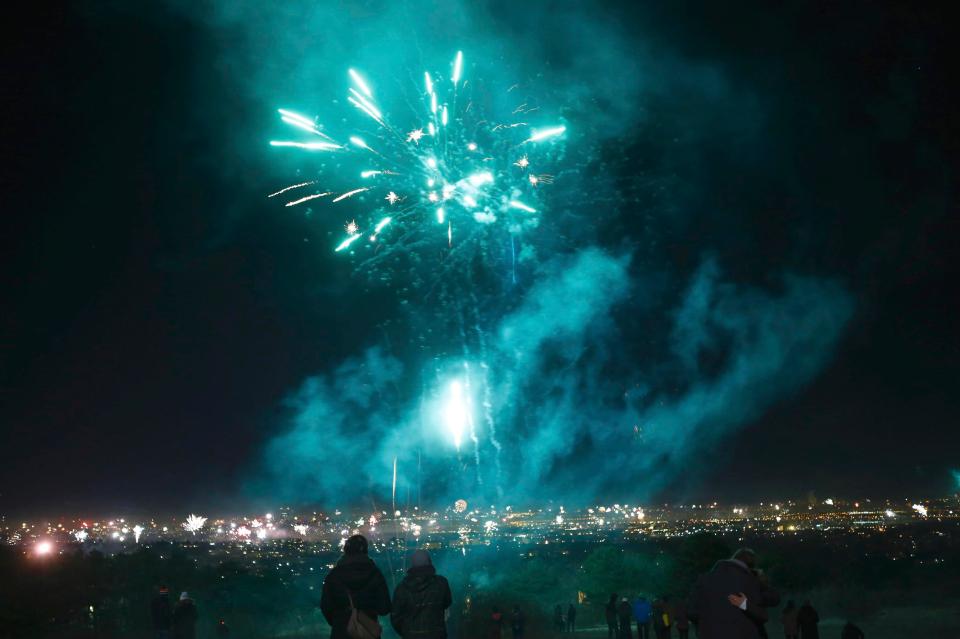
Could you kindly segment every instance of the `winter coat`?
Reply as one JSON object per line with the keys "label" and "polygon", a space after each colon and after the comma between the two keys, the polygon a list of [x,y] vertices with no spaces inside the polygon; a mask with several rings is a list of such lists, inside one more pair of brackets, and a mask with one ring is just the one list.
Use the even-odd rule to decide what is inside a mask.
{"label": "winter coat", "polygon": [[431,565],[411,567],[394,592],[390,621],[392,626],[403,639],[445,639],[447,635],[445,619],[445,611],[452,603],[451,591],[447,579],[436,574],[435,568]]}
{"label": "winter coat", "polygon": [[646,599],[638,598],[633,602],[633,613],[635,620],[639,623],[644,624],[649,622],[651,617],[652,611],[651,604]]}
{"label": "winter coat", "polygon": [[172,616],[170,600],[168,594],[164,593],[155,596],[151,602],[151,613],[153,626],[154,630],[170,630],[172,622]]}
{"label": "winter coat", "polygon": [[569,604],[567,611],[567,622],[572,623],[575,621],[577,613],[576,607],[573,604]]}
{"label": "winter coat", "polygon": [[320,604],[321,611],[331,627],[330,639],[348,639],[346,629],[351,613],[350,597],[355,608],[375,620],[380,616],[389,614],[391,610],[390,596],[385,579],[373,561],[365,553],[355,555],[344,555],[324,580]]}
{"label": "winter coat", "polygon": [[616,624],[617,620],[617,601],[611,601],[606,604],[605,613],[605,617],[608,624]]}
{"label": "winter coat", "polygon": [[490,639],[502,639],[502,630],[503,620],[502,613],[498,612],[494,612],[491,616],[491,622],[489,635]]}
{"label": "winter coat", "polygon": [[632,615],[632,608],[630,604],[626,601],[621,601],[618,606],[617,610],[618,616],[621,621],[625,621],[629,623],[631,619]]}
{"label": "winter coat", "polygon": [[173,639],[195,639],[195,628],[198,617],[197,609],[194,603],[191,599],[181,599],[175,606],[172,615]]}
{"label": "winter coat", "polygon": [[819,639],[819,633],[818,628],[819,616],[813,607],[805,604],[799,609],[797,617],[799,632],[801,639]]}
{"label": "winter coat", "polygon": [[[762,605],[762,588],[758,579],[745,564],[736,560],[723,560],[716,563],[712,570],[699,578],[691,595],[687,611],[689,619],[696,625],[699,639],[756,639],[760,636],[757,623],[767,620],[767,614]],[[728,602],[728,595],[743,592],[747,598],[747,611],[742,610]]]}

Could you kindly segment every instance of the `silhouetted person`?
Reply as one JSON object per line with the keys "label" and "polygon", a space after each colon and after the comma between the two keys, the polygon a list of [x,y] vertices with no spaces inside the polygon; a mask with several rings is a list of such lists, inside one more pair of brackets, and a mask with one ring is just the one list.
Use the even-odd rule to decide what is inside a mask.
{"label": "silhouetted person", "polygon": [[577,610],[575,604],[571,602],[568,607],[566,620],[567,626],[567,630],[570,632],[575,632],[575,623],[577,614]]}
{"label": "silhouetted person", "polygon": [[522,639],[525,632],[525,616],[523,612],[519,607],[515,605],[511,617],[511,625],[512,635],[514,639]]}
{"label": "silhouetted person", "polygon": [[760,605],[762,588],[754,572],[755,556],[750,550],[742,549],[736,553],[732,559],[718,561],[709,573],[700,576],[692,592],[687,610],[688,617],[697,627],[698,639],[759,639],[757,620],[767,620],[767,611]]}
{"label": "silhouetted person", "polygon": [[[780,596],[779,592],[772,588],[766,575],[761,569],[757,568],[753,571],[760,583],[761,591],[759,605],[765,609],[776,608],[780,603]],[[768,639],[768,636],[765,625],[767,618],[762,619],[756,619],[756,621],[761,639]]]}
{"label": "silhouetted person", "polygon": [[378,616],[389,614],[391,610],[390,596],[385,579],[375,564],[368,556],[368,542],[362,535],[354,535],[346,540],[344,547],[344,554],[324,580],[320,604],[321,611],[331,628],[330,639],[348,639],[347,625],[350,621],[353,610],[357,611],[360,623],[370,626],[378,625]]}
{"label": "silhouetted person", "polygon": [[661,597],[652,604],[652,623],[656,639],[669,639],[672,621],[672,617],[668,602],[666,597]]}
{"label": "silhouetted person", "polygon": [[151,601],[151,612],[152,624],[155,639],[169,639],[172,622],[172,614],[168,588],[163,584]]}
{"label": "silhouetted person", "polygon": [[613,592],[605,608],[605,616],[608,626],[608,639],[615,639],[618,637],[617,612],[617,594]]}
{"label": "silhouetted person", "polygon": [[617,608],[617,613],[619,624],[619,635],[620,639],[631,639],[632,635],[632,607],[628,601],[627,597],[623,597],[620,602]]}
{"label": "silhouetted person", "polygon": [[783,626],[785,639],[798,639],[798,611],[793,600],[788,601],[781,615],[781,621]]}
{"label": "silhouetted person", "polygon": [[865,639],[865,636],[861,629],[848,620],[842,631],[841,639]]}
{"label": "silhouetted person", "polygon": [[819,632],[818,630],[819,616],[808,599],[801,607],[798,612],[797,619],[800,639],[819,639]]}
{"label": "silhouetted person", "polygon": [[490,621],[489,639],[502,639],[503,618],[502,614],[497,606],[493,606]]}
{"label": "silhouetted person", "polygon": [[638,596],[633,603],[633,614],[637,624],[638,630],[638,639],[649,639],[650,623],[652,612],[651,604],[642,596]]}
{"label": "silhouetted person", "polygon": [[198,617],[198,611],[193,601],[189,596],[187,592],[182,592],[178,601],[173,610],[172,617],[172,634],[174,639],[195,639],[196,633],[196,624]]}
{"label": "silhouetted person", "polygon": [[687,612],[686,603],[681,600],[673,602],[672,608],[673,614],[673,624],[677,631],[679,639],[688,639],[689,635],[689,620]]}
{"label": "silhouetted person", "polygon": [[223,619],[220,619],[217,626],[217,635],[218,639],[228,637],[229,635],[229,629]]}
{"label": "silhouetted person", "polygon": [[445,613],[452,603],[452,595],[448,582],[444,577],[437,575],[429,554],[424,550],[418,550],[411,556],[411,565],[403,579],[394,592],[390,623],[402,639],[445,639],[447,635]]}
{"label": "silhouetted person", "polygon": [[555,629],[559,632],[564,632],[564,620],[562,607],[560,604],[556,604],[554,612],[554,623]]}

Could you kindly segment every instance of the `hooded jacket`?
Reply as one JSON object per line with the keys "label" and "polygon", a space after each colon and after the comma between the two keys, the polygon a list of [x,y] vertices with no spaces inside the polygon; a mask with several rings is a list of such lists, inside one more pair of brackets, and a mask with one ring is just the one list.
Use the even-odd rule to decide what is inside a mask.
{"label": "hooded jacket", "polygon": [[452,603],[452,594],[447,580],[436,573],[435,568],[431,565],[411,567],[395,591],[392,606],[391,625],[403,639],[443,639],[447,637],[445,618],[445,611]]}
{"label": "hooded jacket", "polygon": [[385,579],[373,561],[365,553],[355,555],[344,555],[324,580],[320,604],[321,611],[331,627],[331,639],[347,639],[346,626],[349,620],[351,611],[350,602],[351,597],[356,608],[375,620],[380,616],[389,614],[391,610],[390,596]]}

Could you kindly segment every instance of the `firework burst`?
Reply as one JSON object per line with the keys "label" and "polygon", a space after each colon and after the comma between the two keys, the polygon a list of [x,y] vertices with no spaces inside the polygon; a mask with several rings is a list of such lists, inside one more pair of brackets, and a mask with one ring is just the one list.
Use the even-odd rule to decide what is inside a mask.
{"label": "firework burst", "polygon": [[[410,250],[437,240],[451,249],[470,242],[486,229],[500,228],[512,237],[538,228],[544,196],[542,187],[553,182],[553,175],[532,173],[557,161],[566,126],[547,121],[542,127],[533,128],[541,107],[520,100],[501,122],[482,110],[473,95],[462,52],[456,52],[446,79],[443,74],[424,72],[423,86],[408,87],[408,92],[417,96],[403,110],[389,111],[395,100],[380,101],[361,71],[348,68],[347,102],[360,117],[356,125],[338,135],[327,132],[316,120],[286,109],[279,109],[280,119],[307,139],[274,141],[270,145],[296,150],[340,155],[336,173],[320,172],[319,177],[282,188],[268,197],[287,195],[286,206],[293,206],[334,195],[325,201],[329,207],[348,205],[345,201],[353,198],[366,206],[346,228],[346,235],[333,250],[339,252],[372,251],[363,257],[374,259],[378,254],[395,249]],[[360,187],[351,175],[369,183]],[[355,244],[363,236],[371,242]],[[518,114],[531,121],[517,122]],[[313,186],[315,193],[303,192]]]}

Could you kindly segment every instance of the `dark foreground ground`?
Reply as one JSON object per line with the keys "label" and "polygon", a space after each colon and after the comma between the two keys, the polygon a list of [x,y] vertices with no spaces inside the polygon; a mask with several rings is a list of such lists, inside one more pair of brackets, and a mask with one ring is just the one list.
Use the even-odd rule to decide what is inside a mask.
{"label": "dark foreground ground", "polygon": [[[698,535],[668,539],[609,538],[588,543],[519,544],[506,538],[472,546],[435,548],[431,551],[438,570],[449,578],[455,596],[449,622],[451,639],[486,639],[489,635],[488,619],[494,606],[510,611],[517,604],[527,613],[527,639],[558,637],[551,620],[554,607],[580,601],[577,636],[586,639],[604,639],[603,603],[612,591],[627,596],[685,598],[696,577],[743,544],[754,548],[771,582],[787,600],[811,600],[822,620],[820,637],[837,639],[847,618],[860,625],[869,639],[960,638],[960,526],[955,522],[931,522],[878,531],[832,531],[751,538]],[[152,637],[148,607],[159,583],[167,584],[174,596],[188,590],[200,609],[197,639],[214,639],[219,618],[229,626],[231,639],[292,639],[326,637],[329,631],[316,607],[323,578],[338,556],[324,545],[279,540],[247,545],[146,543],[129,549],[94,545],[66,547],[60,554],[38,561],[18,546],[0,546],[0,639],[90,638],[109,639]],[[413,546],[394,539],[373,557],[391,584],[402,578],[404,562]],[[783,638],[779,609],[770,611],[769,637]]]}

